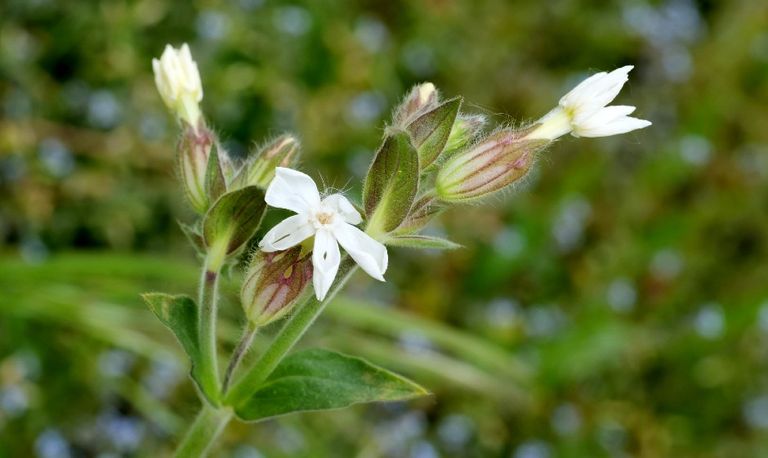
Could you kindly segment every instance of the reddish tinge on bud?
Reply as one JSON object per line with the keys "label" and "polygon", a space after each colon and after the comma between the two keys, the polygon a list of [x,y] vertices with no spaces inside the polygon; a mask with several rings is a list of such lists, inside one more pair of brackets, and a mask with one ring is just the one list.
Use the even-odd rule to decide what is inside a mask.
{"label": "reddish tinge on bud", "polygon": [[302,253],[301,245],[284,251],[268,253],[260,251],[254,254],[241,289],[241,302],[248,320],[257,326],[263,326],[280,318],[290,311],[308,289],[309,284],[312,277],[312,266],[311,257]]}
{"label": "reddish tinge on bud", "polygon": [[206,190],[206,172],[211,149],[215,141],[213,133],[206,127],[201,122],[196,129],[186,124],[178,148],[178,162],[180,177],[187,196],[196,211],[203,213],[208,209],[209,201]]}
{"label": "reddish tinge on bud", "polygon": [[462,202],[486,197],[508,186],[522,178],[530,169],[537,155],[550,141],[525,139],[526,130],[503,129],[492,134],[465,150],[451,157],[441,168],[436,179],[436,191],[440,200],[447,202]]}
{"label": "reddish tinge on bud", "polygon": [[395,125],[404,128],[414,119],[421,114],[438,106],[438,93],[435,87],[432,83],[427,82],[414,86],[396,110],[393,119]]}

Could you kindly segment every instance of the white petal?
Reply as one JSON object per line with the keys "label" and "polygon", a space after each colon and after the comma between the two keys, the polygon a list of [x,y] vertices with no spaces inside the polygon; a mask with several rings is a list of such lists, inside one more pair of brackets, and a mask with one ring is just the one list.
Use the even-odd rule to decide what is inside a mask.
{"label": "white petal", "polygon": [[372,238],[356,227],[345,223],[340,223],[333,227],[334,234],[339,243],[360,266],[364,271],[377,280],[384,281],[383,276],[387,269],[388,261],[388,254],[385,246]]}
{"label": "white petal", "polygon": [[584,99],[584,95],[589,93],[592,86],[600,81],[606,74],[605,71],[592,75],[580,83],[560,99],[559,105],[566,106],[578,104]]}
{"label": "white petal", "polygon": [[325,229],[320,229],[315,235],[314,247],[312,256],[313,266],[313,283],[317,300],[323,300],[331,287],[337,274],[340,263],[340,253],[337,241],[331,233]]}
{"label": "white petal", "polygon": [[577,118],[573,120],[573,124],[576,126],[576,130],[588,130],[609,124],[616,120],[626,116],[635,111],[635,107],[631,106],[626,106],[616,105],[602,108],[587,118]]}
{"label": "white petal", "polygon": [[355,225],[362,223],[362,217],[352,204],[350,203],[348,199],[341,194],[333,194],[324,198],[322,202],[323,204],[337,212],[345,222]]}
{"label": "white petal", "polygon": [[259,247],[266,252],[282,251],[294,246],[311,236],[315,231],[314,226],[310,223],[305,215],[299,214],[287,218],[272,228],[259,243]]}
{"label": "white petal", "polygon": [[628,80],[628,73],[632,70],[633,66],[625,66],[611,72],[604,77],[599,88],[592,98],[594,98],[593,103],[600,106],[605,106],[609,103],[614,100],[625,84]]}
{"label": "white petal", "polygon": [[626,116],[615,120],[611,123],[596,127],[591,129],[574,131],[574,136],[591,137],[599,137],[616,135],[625,133],[650,126],[652,123],[649,121],[632,117]]}
{"label": "white petal", "polygon": [[275,177],[270,184],[266,192],[265,201],[272,207],[287,209],[299,213],[305,213],[318,206],[320,202],[320,196],[315,182],[307,175],[303,173],[289,168],[277,167]]}
{"label": "white petal", "polygon": [[591,76],[581,83],[564,97],[560,100],[560,105],[583,113],[590,116],[596,110],[605,106],[609,103],[617,96],[621,89],[628,79],[628,73],[632,70],[633,66],[624,66],[609,73],[601,72]]}

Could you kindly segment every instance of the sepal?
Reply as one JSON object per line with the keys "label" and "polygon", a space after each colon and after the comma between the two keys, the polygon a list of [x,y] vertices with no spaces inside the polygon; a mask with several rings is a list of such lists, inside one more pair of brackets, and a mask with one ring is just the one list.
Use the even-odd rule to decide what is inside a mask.
{"label": "sepal", "polygon": [[434,163],[444,151],[450,136],[462,102],[461,96],[444,102],[432,109],[418,116],[408,125],[407,130],[411,135],[413,144],[418,152],[421,171]]}
{"label": "sepal", "polygon": [[256,186],[249,186],[222,195],[211,207],[204,217],[203,224],[203,239],[208,250],[221,250],[221,254],[225,256],[231,255],[237,252],[251,239],[259,227],[266,209],[266,203],[264,199],[264,192]]}
{"label": "sepal", "polygon": [[369,222],[369,232],[377,233],[381,232],[385,233],[394,230],[405,220],[409,213],[417,193],[419,180],[419,165],[418,154],[412,145],[408,133],[401,131],[392,131],[386,137],[375,157],[366,177],[363,187],[363,202]]}
{"label": "sepal", "polygon": [[208,202],[214,202],[227,191],[227,181],[225,173],[225,165],[227,160],[226,153],[221,152],[217,143],[214,143],[209,155],[205,177],[205,190]]}
{"label": "sepal", "polygon": [[533,140],[526,138],[526,130],[502,129],[477,142],[471,147],[453,156],[442,165],[437,175],[435,183],[436,193],[440,200],[450,203],[469,201],[487,197],[513,184],[526,175],[533,165],[537,156],[551,142],[544,140]]}

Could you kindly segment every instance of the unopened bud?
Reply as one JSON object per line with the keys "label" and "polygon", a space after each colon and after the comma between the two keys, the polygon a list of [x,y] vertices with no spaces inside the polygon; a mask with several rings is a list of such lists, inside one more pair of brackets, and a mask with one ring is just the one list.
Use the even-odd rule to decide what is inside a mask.
{"label": "unopened bud", "polygon": [[218,197],[225,193],[234,173],[234,166],[226,151],[222,149],[215,134],[202,121],[196,129],[190,126],[186,126],[178,146],[177,159],[180,178],[186,194],[193,208],[200,213],[205,213]]}
{"label": "unopened bud", "polygon": [[454,151],[464,147],[472,141],[480,132],[486,123],[486,117],[482,115],[477,115],[459,114],[455,121],[445,148],[446,151]]}
{"label": "unopened bud", "polygon": [[181,119],[193,128],[197,128],[200,121],[201,115],[199,104],[203,97],[203,91],[199,73],[197,66],[191,55],[188,45],[184,43],[178,50],[167,44],[160,59],[153,59],[152,63],[157,88],[166,106]]}
{"label": "unopened bud", "polygon": [[449,159],[439,171],[436,181],[436,191],[440,199],[447,202],[458,202],[472,200],[488,196],[512,184],[524,176],[532,166],[536,156],[549,142],[545,140],[530,140],[523,138],[526,132],[504,129],[490,135],[473,146]]}
{"label": "unopened bud", "polygon": [[301,245],[285,251],[268,253],[260,251],[254,255],[244,281],[241,292],[241,302],[248,320],[257,326],[263,326],[283,317],[299,302],[304,292],[309,291],[308,286],[312,277],[312,265],[311,256],[303,255]]}
{"label": "unopened bud", "polygon": [[178,147],[178,164],[181,180],[187,196],[194,209],[200,213],[204,213],[208,209],[209,201],[206,189],[206,172],[211,150],[215,141],[214,134],[203,125],[199,130],[188,126],[184,131]]}
{"label": "unopened bud", "polygon": [[251,157],[250,156],[240,170],[235,181],[235,187],[254,185],[264,189],[268,187],[275,175],[275,169],[278,167],[285,167],[290,168],[297,162],[300,150],[300,143],[294,136],[287,134],[278,137],[267,144]]}
{"label": "unopened bud", "polygon": [[394,119],[394,125],[401,127],[405,127],[418,115],[438,106],[438,93],[435,87],[432,83],[427,82],[414,86],[395,112]]}

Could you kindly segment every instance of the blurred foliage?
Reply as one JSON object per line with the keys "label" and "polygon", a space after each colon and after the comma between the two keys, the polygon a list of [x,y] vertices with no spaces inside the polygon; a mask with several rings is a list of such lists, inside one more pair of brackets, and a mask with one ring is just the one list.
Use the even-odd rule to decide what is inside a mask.
{"label": "blurred foliage", "polygon": [[[299,135],[304,143],[303,169],[332,187],[357,190],[392,107],[412,84],[430,79],[448,96],[465,95],[467,107],[503,123],[535,118],[546,112],[570,86],[592,71],[636,64],[619,104],[631,100],[653,127],[624,137],[559,141],[522,188],[488,206],[469,206],[446,214],[434,229],[468,247],[448,254],[393,249],[386,285],[360,277],[311,334],[310,341],[368,357],[425,383],[436,395],[424,401],[287,417],[265,423],[232,427],[220,447],[232,456],[486,457],[539,458],[561,456],[765,456],[768,452],[768,65],[768,3],[759,0],[573,1],[432,0],[418,1],[106,1],[4,0],[0,5],[0,295],[0,456],[96,456],[100,451],[142,457],[168,453],[177,433],[198,408],[195,394],[176,358],[180,351],[139,302],[138,293],[150,289],[194,291],[195,260],[175,222],[191,216],[173,178],[173,145],[177,134],[154,89],[150,63],[166,43],[190,42],[204,79],[204,110],[235,156],[287,129]],[[222,330],[232,339],[237,337],[234,278]]]}

